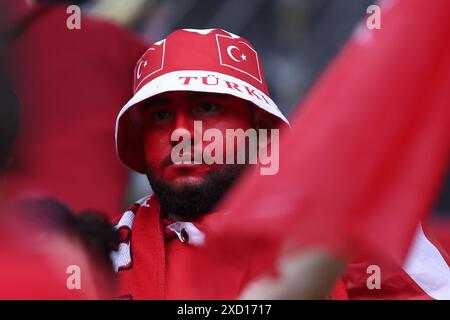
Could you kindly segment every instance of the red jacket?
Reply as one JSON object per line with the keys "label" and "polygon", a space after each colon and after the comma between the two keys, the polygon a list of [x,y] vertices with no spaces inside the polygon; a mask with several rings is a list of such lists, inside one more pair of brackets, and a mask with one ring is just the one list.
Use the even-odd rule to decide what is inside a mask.
{"label": "red jacket", "polygon": [[9,50],[9,63],[13,76],[13,87],[20,100],[20,129],[14,154],[15,163],[7,175],[5,188],[9,197],[36,194],[58,198],[76,211],[95,208],[112,215],[120,211],[127,180],[127,172],[116,156],[114,144],[114,128],[115,118],[122,105],[127,101],[131,93],[131,81],[134,64],[147,47],[145,43],[122,28],[111,23],[81,16],[81,30],[70,30],[65,26],[68,15],[66,6],[38,5],[32,7],[22,6],[23,2],[14,0],[7,3],[12,6],[9,29],[13,35]]}
{"label": "red jacket", "polygon": [[[115,220],[115,227],[121,232],[121,243],[118,250],[111,254],[119,280],[119,297],[127,299],[236,299],[249,280],[266,264],[271,264],[270,258],[275,258],[269,244],[265,246],[264,259],[254,258],[258,254],[251,256],[252,248],[242,249],[247,243],[233,243],[230,238],[228,250],[219,251],[215,255],[202,249],[210,221],[214,220],[221,213],[212,213],[193,223],[183,222],[168,224],[161,219],[158,204],[154,197],[146,197],[136,203]],[[356,258],[349,264],[341,279],[339,279],[332,293],[332,299],[448,299],[450,294],[450,270],[447,263],[447,257],[443,250],[429,240],[430,237],[419,228],[405,263],[401,266],[388,259]],[[369,289],[367,282],[370,275],[368,267],[375,264],[381,267],[381,289]]]}

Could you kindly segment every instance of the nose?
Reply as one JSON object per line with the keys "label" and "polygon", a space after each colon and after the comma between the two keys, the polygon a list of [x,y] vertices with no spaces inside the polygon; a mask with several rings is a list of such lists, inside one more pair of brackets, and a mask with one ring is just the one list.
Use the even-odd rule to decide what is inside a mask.
{"label": "nose", "polygon": [[191,132],[192,133],[194,133],[190,131],[193,131],[193,120],[188,114],[185,110],[184,110],[177,112],[175,115],[175,119],[174,123],[175,129],[184,129]]}
{"label": "nose", "polygon": [[180,142],[178,141],[185,141],[185,139],[190,139],[192,145],[193,144],[194,130],[194,122],[192,118],[185,112],[177,112],[175,115],[175,119],[173,129],[174,132],[177,131],[177,136],[178,136],[180,140],[176,141],[171,141],[172,146],[174,146]]}

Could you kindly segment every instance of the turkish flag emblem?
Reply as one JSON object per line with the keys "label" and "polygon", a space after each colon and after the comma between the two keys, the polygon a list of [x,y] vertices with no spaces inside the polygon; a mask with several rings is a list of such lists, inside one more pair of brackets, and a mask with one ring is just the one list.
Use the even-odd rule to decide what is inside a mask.
{"label": "turkish flag emblem", "polygon": [[248,44],[245,42],[228,36],[216,34],[216,37],[219,54],[220,64],[234,69],[246,74],[261,83],[262,83],[262,79],[257,52]]}
{"label": "turkish flag emblem", "polygon": [[138,91],[142,86],[148,78],[157,72],[163,69],[164,65],[164,61],[165,47],[166,40],[164,40],[154,43],[144,54],[138,62],[135,69],[134,88],[134,92]]}

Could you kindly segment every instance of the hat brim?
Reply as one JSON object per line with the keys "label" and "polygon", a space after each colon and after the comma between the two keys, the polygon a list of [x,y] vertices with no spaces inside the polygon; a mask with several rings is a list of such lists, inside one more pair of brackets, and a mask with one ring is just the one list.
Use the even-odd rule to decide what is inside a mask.
{"label": "hat brim", "polygon": [[143,154],[143,146],[142,135],[132,123],[129,111],[141,102],[154,96],[165,92],[176,91],[189,91],[228,94],[251,102],[258,107],[273,115],[288,124],[289,122],[276,105],[266,94],[244,81],[226,74],[216,72],[201,70],[184,70],[182,71],[174,71],[160,76],[152,80],[141,88],[135,94],[125,105],[119,113],[116,122],[115,132],[116,152],[120,159],[130,168],[140,173],[144,173],[145,169],[145,160]]}

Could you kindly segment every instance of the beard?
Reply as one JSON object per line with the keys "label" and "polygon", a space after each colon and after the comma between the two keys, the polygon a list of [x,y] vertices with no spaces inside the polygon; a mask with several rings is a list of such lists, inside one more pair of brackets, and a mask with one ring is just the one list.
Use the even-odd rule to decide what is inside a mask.
{"label": "beard", "polygon": [[208,174],[201,182],[193,184],[189,183],[181,185],[174,185],[159,177],[155,176],[151,170],[147,169],[146,175],[157,199],[163,216],[174,220],[189,221],[193,221],[206,214],[211,212],[239,177],[247,165],[239,164],[225,164],[220,168]]}

